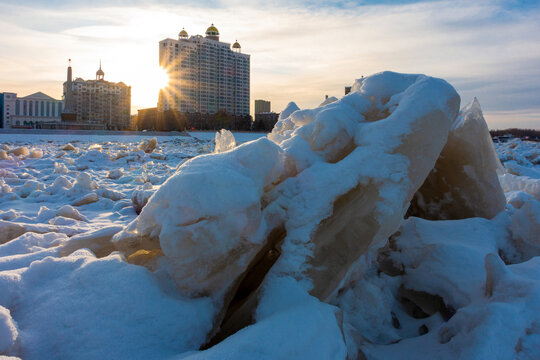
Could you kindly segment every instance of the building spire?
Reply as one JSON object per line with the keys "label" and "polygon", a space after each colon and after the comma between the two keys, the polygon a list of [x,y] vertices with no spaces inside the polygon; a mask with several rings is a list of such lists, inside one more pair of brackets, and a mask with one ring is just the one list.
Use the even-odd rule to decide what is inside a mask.
{"label": "building spire", "polygon": [[[72,74],[71,59],[68,59],[67,77],[67,81],[64,85],[64,104],[62,114],[73,114],[74,107],[73,104],[72,79]],[[62,120],[69,119],[73,120],[71,115],[66,116],[62,115]]]}
{"label": "building spire", "polygon": [[100,58],[99,67],[99,68],[97,72],[96,73],[96,80],[104,80],[104,73],[101,67],[101,60]]}

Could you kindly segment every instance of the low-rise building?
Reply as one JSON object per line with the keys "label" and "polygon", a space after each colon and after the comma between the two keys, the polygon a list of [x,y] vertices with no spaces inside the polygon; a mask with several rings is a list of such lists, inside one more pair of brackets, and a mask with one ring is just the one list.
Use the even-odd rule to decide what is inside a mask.
{"label": "low-rise building", "polygon": [[44,127],[48,124],[60,121],[63,105],[62,100],[55,99],[41,92],[22,97],[18,97],[16,93],[8,92],[0,93],[0,128],[40,128]]}

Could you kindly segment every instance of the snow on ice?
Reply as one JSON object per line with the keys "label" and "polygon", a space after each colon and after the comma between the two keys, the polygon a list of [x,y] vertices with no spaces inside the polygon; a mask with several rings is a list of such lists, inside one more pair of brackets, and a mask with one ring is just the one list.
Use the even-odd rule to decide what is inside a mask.
{"label": "snow on ice", "polygon": [[540,356],[540,145],[516,139],[493,145],[477,99],[460,109],[460,97],[446,81],[425,76],[384,72],[355,81],[351,93],[340,99],[330,97],[317,108],[301,110],[291,101],[270,134],[195,133],[170,136],[0,135],[0,357],[96,359],[534,359]]}

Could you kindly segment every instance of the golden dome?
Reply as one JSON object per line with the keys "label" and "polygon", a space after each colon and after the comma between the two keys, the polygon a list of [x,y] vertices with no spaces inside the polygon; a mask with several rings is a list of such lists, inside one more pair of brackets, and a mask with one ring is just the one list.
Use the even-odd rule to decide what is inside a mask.
{"label": "golden dome", "polygon": [[232,46],[233,49],[240,49],[241,47],[237,40],[236,40],[234,44]]}
{"label": "golden dome", "polygon": [[211,25],[206,31],[206,35],[211,35],[216,36],[214,35],[219,35],[219,31],[218,30],[214,25],[215,24],[211,24]]}
{"label": "golden dome", "polygon": [[180,31],[180,32],[178,36],[182,38],[186,38],[188,37],[188,33],[186,32],[184,28]]}

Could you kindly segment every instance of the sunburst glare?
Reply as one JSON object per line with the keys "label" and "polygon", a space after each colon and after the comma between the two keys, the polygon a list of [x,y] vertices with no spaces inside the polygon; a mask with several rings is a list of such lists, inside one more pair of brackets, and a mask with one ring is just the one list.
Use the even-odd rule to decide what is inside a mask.
{"label": "sunburst glare", "polygon": [[137,104],[149,107],[156,106],[160,89],[165,89],[169,84],[170,79],[168,73],[163,67],[155,66],[136,77],[130,85],[132,86],[132,104]]}

